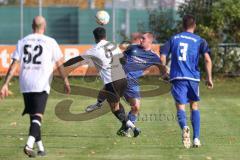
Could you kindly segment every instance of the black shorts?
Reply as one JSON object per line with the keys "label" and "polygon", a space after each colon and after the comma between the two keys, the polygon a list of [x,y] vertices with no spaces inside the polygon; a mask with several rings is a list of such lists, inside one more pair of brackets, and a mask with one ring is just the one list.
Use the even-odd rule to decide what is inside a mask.
{"label": "black shorts", "polygon": [[45,109],[48,97],[48,95],[45,91],[43,92],[37,92],[23,93],[23,95],[25,107],[23,112],[22,115],[27,114],[34,114],[39,113],[44,114]]}
{"label": "black shorts", "polygon": [[124,93],[127,86],[127,81],[124,77],[124,79],[122,79],[106,84],[105,85],[103,89],[104,90],[101,90],[99,94],[101,94],[98,96],[102,97],[105,97],[106,98],[108,102],[113,103],[119,102],[121,97],[122,97]]}

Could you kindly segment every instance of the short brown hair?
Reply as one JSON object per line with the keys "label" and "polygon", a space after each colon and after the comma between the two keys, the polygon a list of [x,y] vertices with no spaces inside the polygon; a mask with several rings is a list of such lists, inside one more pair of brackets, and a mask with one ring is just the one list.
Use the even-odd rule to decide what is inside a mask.
{"label": "short brown hair", "polygon": [[184,16],[183,18],[183,22],[182,26],[183,24],[183,29],[185,29],[185,30],[190,28],[194,27],[194,26],[196,23],[196,21],[193,15],[188,14]]}
{"label": "short brown hair", "polygon": [[143,32],[142,35],[147,34],[149,38],[155,39],[153,38],[155,38],[153,32],[147,31],[145,32]]}

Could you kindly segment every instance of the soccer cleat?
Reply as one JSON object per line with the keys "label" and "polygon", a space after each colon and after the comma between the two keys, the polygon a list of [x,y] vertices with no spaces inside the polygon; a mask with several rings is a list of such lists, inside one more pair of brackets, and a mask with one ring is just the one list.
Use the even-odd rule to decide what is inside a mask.
{"label": "soccer cleat", "polygon": [[140,129],[135,127],[133,130],[134,136],[135,137],[139,136],[140,132],[141,133]]}
{"label": "soccer cleat", "polygon": [[131,133],[131,129],[129,128],[125,131],[126,133],[126,135],[125,136],[130,138],[131,137],[132,137]]}
{"label": "soccer cleat", "polygon": [[37,155],[42,157],[45,156],[46,156],[46,152],[44,151],[39,151],[38,150]]}
{"label": "soccer cleat", "polygon": [[86,107],[85,111],[87,112],[91,112],[95,110],[100,109],[102,107],[102,103],[97,102],[96,104],[90,105],[87,107]]}
{"label": "soccer cleat", "polygon": [[191,145],[190,134],[190,130],[188,126],[186,126],[183,128],[182,135],[182,141],[185,148],[189,149]]}
{"label": "soccer cleat", "polygon": [[129,128],[127,128],[122,125],[120,129],[117,131],[117,135],[125,137],[132,137],[130,131],[132,130]]}
{"label": "soccer cleat", "polygon": [[126,125],[125,127],[123,124],[117,132],[117,135],[122,136],[126,136],[127,134],[126,130],[127,131]]}
{"label": "soccer cleat", "polygon": [[200,147],[201,145],[200,140],[198,138],[194,138],[193,143],[193,147],[196,148]]}
{"label": "soccer cleat", "polygon": [[32,148],[31,148],[27,145],[25,145],[24,150],[23,150],[26,155],[31,158],[37,157],[36,156],[36,154]]}
{"label": "soccer cleat", "polygon": [[118,130],[117,133],[117,135],[124,137],[127,136],[127,132],[124,130]]}

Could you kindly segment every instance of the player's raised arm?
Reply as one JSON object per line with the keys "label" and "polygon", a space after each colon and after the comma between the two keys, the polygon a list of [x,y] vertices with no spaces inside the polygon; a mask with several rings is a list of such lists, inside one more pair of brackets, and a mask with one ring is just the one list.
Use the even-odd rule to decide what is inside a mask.
{"label": "player's raised arm", "polygon": [[119,45],[119,47],[123,54],[124,52],[124,51],[128,50],[127,49],[131,44],[131,42],[127,41],[122,41]]}
{"label": "player's raised arm", "polygon": [[213,88],[212,73],[212,62],[209,54],[207,53],[205,53],[204,56],[205,63],[205,67],[207,75],[206,80],[206,84],[209,89],[212,89]]}
{"label": "player's raised arm", "polygon": [[72,58],[68,60],[68,61],[63,64],[64,66],[65,67],[69,67],[73,65],[75,66],[76,64],[84,60],[82,57],[83,56],[79,56]]}
{"label": "player's raised arm", "polygon": [[8,85],[14,74],[16,70],[18,63],[18,61],[14,59],[13,60],[8,70],[7,74],[5,78],[4,83],[1,89],[1,99],[3,99],[9,95],[8,92],[9,92],[8,87]]}

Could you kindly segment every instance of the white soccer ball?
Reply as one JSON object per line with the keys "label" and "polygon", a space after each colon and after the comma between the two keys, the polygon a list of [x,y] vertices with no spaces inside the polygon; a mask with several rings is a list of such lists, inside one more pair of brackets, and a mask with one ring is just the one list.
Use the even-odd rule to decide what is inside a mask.
{"label": "white soccer ball", "polygon": [[101,25],[105,25],[109,23],[110,17],[110,15],[108,14],[109,13],[103,10],[101,10],[97,12],[96,15],[96,22]]}

